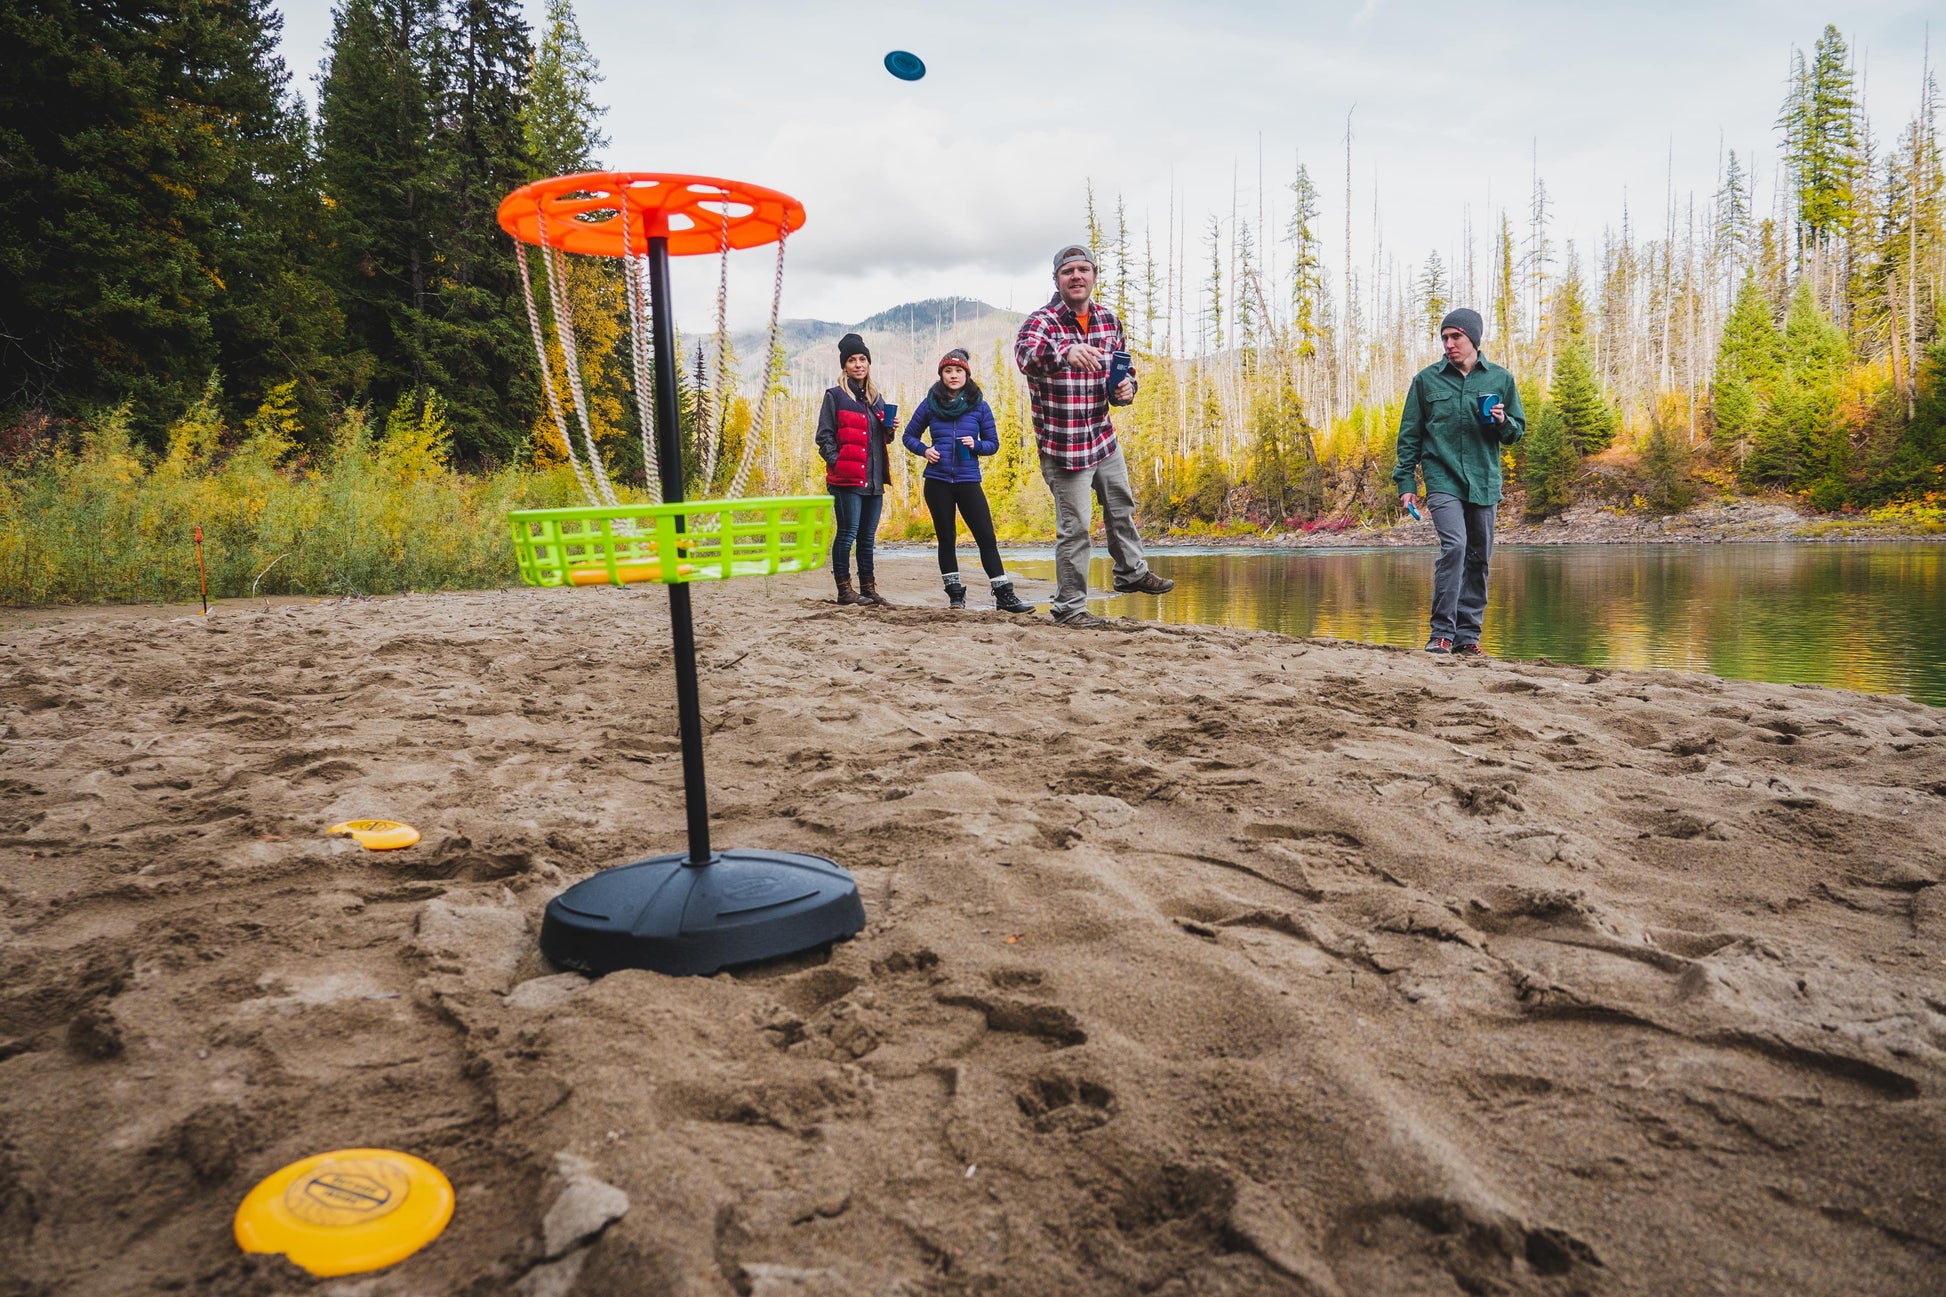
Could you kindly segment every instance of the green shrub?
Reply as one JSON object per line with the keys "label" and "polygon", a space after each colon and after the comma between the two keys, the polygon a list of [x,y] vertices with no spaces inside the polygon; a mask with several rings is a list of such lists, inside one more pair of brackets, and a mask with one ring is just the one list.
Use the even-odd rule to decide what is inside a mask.
{"label": "green shrub", "polygon": [[0,467],[0,602],[11,604],[106,602],[190,602],[199,595],[195,529],[200,527],[211,597],[282,594],[330,595],[489,587],[517,581],[505,516],[512,509],[560,506],[582,502],[568,471],[509,468],[478,475],[456,473],[447,463],[444,416],[436,397],[392,414],[384,437],[374,442],[364,411],[353,409],[337,420],[329,447],[312,462],[293,462],[291,391],[277,387],[236,439],[221,424],[209,395],[173,426],[161,456],[144,453],[134,444],[125,407],[84,425],[75,441],[19,456]]}

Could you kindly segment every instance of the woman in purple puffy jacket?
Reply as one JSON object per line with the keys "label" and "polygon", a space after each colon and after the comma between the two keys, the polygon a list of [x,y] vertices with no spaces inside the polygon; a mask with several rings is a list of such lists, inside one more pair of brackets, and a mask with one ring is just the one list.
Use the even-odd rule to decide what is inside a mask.
{"label": "woman in purple puffy jacket", "polygon": [[[923,494],[936,529],[939,565],[950,608],[965,608],[966,591],[960,580],[956,547],[956,516],[963,518],[977,545],[998,610],[1031,613],[1035,608],[1016,596],[999,554],[990,509],[981,485],[980,457],[993,455],[998,449],[995,421],[978,385],[971,380],[969,353],[957,347],[947,352],[938,365],[939,380],[914,412],[902,435],[907,450],[926,459]],[[930,446],[921,436],[930,429]]]}

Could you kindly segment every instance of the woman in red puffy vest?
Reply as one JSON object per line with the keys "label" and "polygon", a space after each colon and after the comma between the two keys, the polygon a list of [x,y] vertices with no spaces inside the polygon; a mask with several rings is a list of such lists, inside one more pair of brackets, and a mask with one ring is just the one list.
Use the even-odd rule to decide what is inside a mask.
{"label": "woman in red puffy vest", "polygon": [[[827,488],[835,500],[836,528],[831,562],[840,604],[890,605],[875,589],[874,544],[882,509],[888,467],[886,447],[893,437],[892,417],[870,374],[871,354],[857,333],[846,334],[838,343],[845,378],[825,392],[816,430],[816,446],[827,467]],[[851,583],[850,557],[855,542],[859,585],[855,593]]]}

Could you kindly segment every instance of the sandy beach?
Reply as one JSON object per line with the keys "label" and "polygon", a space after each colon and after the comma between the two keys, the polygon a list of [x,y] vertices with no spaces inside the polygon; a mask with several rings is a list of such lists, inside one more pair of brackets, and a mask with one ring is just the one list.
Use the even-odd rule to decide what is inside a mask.
{"label": "sandy beach", "polygon": [[[171,609],[9,610],[0,635],[0,1294],[427,1294],[1165,1294],[1939,1294],[1946,1267],[1946,713],[1894,697],[1518,662],[1461,663],[1394,649],[1142,623],[1085,633],[983,610],[949,617],[924,563],[888,564],[889,611],[836,608],[826,574],[695,589],[716,840],[830,856],[856,872],[869,920],[858,938],[789,962],[694,980],[627,971],[594,982],[546,966],[534,939],[546,900],[598,868],[681,847],[683,818],[664,591],[590,588]],[[329,1281],[236,1249],[230,1217],[252,1183],[297,1157],[345,1146],[397,1147],[437,1163],[458,1191],[447,1233],[389,1271]],[[409,851],[371,854],[322,830],[361,817],[400,818],[425,836]]]}

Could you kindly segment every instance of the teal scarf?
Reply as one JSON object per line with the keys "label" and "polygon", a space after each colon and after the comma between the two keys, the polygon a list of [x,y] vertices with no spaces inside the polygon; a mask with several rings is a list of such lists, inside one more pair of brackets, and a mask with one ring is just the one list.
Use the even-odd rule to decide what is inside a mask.
{"label": "teal scarf", "polygon": [[941,383],[935,383],[928,395],[928,402],[935,418],[952,420],[976,408],[982,400],[982,394],[977,384],[970,380],[956,392],[952,392]]}

